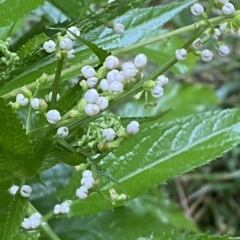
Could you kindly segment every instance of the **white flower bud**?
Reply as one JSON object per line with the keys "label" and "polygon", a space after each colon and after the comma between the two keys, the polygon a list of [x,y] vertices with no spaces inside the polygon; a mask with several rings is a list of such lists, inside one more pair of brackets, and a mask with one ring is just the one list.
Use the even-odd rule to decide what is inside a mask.
{"label": "white flower bud", "polygon": [[187,51],[186,50],[182,48],[183,49],[178,49],[175,51],[175,55],[178,61],[179,60],[180,61],[185,59],[187,55]]}
{"label": "white flower bud", "polygon": [[158,98],[162,96],[163,94],[163,88],[160,86],[154,86],[151,91],[152,96],[156,98]]}
{"label": "white flower bud", "polygon": [[60,214],[62,209],[62,206],[60,204],[56,204],[54,207],[53,213],[56,214]]}
{"label": "white flower bud", "polygon": [[83,179],[84,178],[91,177],[94,175],[92,175],[92,171],[88,170],[84,170],[82,174]]}
{"label": "white flower bud", "polygon": [[87,79],[87,85],[91,88],[93,88],[98,82],[98,78],[96,77],[91,77]]}
{"label": "white flower bud", "polygon": [[45,42],[44,41],[43,48],[47,53],[51,53],[55,51],[56,49],[56,44],[53,40],[49,40]]}
{"label": "white flower bud", "polygon": [[48,111],[46,115],[47,119],[47,121],[51,124],[55,124],[59,121],[61,120],[61,116],[59,112],[56,110],[52,110]]}
{"label": "white flower bud", "polygon": [[119,71],[115,69],[112,70],[108,72],[106,77],[109,84],[110,84],[115,81],[117,81],[121,82],[125,79],[124,78],[123,74]]}
{"label": "white flower bud", "polygon": [[199,49],[202,45],[202,40],[199,38],[198,38],[192,43],[192,47],[195,49]]}
{"label": "white flower bud", "polygon": [[120,34],[124,33],[124,26],[120,23],[115,23],[113,27],[113,29],[116,34]]}
{"label": "white flower bud", "polygon": [[66,55],[67,59],[73,59],[75,56],[75,51],[76,50],[72,49],[68,51],[67,52],[67,57]]}
{"label": "white flower bud", "polygon": [[134,62],[135,66],[138,68],[142,68],[146,66],[147,62],[147,58],[145,54],[139,54],[135,57]]}
{"label": "white flower bud", "polygon": [[59,45],[62,50],[65,50],[70,51],[73,47],[73,43],[71,39],[69,38],[62,38]]}
{"label": "white flower bud", "polygon": [[70,206],[66,203],[62,203],[61,206],[61,212],[62,214],[66,214],[70,212]]}
{"label": "white flower bud", "polygon": [[198,3],[196,3],[192,6],[191,7],[191,11],[193,15],[197,16],[201,15],[204,11],[204,9],[202,5]]}
{"label": "white flower bud", "polygon": [[75,35],[79,37],[80,35],[80,31],[76,26],[72,26],[67,29],[67,34],[68,38],[72,39],[73,40],[77,39],[76,38],[76,37],[72,35],[69,31],[70,31],[75,34]]}
{"label": "white flower bud", "polygon": [[88,116],[92,116],[97,115],[100,111],[100,109],[98,105],[96,104],[88,103],[84,108],[85,112]]}
{"label": "white flower bud", "polygon": [[89,89],[89,91],[88,89],[84,95],[85,100],[86,98],[87,103],[96,103],[97,99],[98,101],[99,95],[99,94],[96,89]]}
{"label": "white flower bud", "polygon": [[228,15],[229,15],[235,12],[235,8],[233,4],[229,3],[225,3],[227,4],[223,5],[222,10],[223,14]]}
{"label": "white flower bud", "polygon": [[[52,99],[52,91],[51,91],[46,98],[47,101],[51,101]],[[59,101],[60,97],[60,96],[61,95],[57,94],[56,100]]]}
{"label": "white flower bud", "polygon": [[20,195],[25,198],[31,197],[30,196],[32,192],[32,188],[28,185],[23,185],[20,190]]}
{"label": "white flower bud", "polygon": [[19,93],[16,97],[16,102],[17,102],[22,106],[26,106],[27,105],[29,101],[27,97],[26,99],[24,95],[20,93],[20,95]]}
{"label": "white flower bud", "polygon": [[213,54],[210,50],[206,49],[201,52],[201,57],[202,61],[207,62],[211,60],[213,56]]}
{"label": "white flower bud", "polygon": [[127,126],[126,130],[129,134],[133,135],[139,132],[139,123],[136,121],[131,121]]}
{"label": "white flower bud", "polygon": [[81,199],[86,199],[87,198],[88,190],[85,186],[82,186],[76,190],[76,196]]}
{"label": "white flower bud", "polygon": [[81,184],[87,188],[88,189],[92,188],[94,183],[95,182],[93,177],[85,177],[81,179]]}
{"label": "white flower bud", "polygon": [[29,218],[24,218],[24,220],[21,225],[22,228],[27,229],[27,230],[31,228],[31,220],[27,219]]}
{"label": "white flower bud", "polygon": [[221,56],[225,56],[229,54],[230,52],[229,48],[227,48],[229,47],[225,45],[221,45],[219,48],[219,53]]}
{"label": "white flower bud", "polygon": [[37,217],[38,216],[33,216],[32,218],[32,215],[29,219],[31,223],[31,229],[35,229],[40,226],[41,222],[41,218]]}
{"label": "white flower bud", "polygon": [[102,96],[100,96],[97,101],[96,103],[99,107],[101,110],[105,110],[108,106],[109,102],[107,98]]}
{"label": "white flower bud", "polygon": [[8,189],[9,194],[14,195],[16,194],[19,188],[19,186],[14,185],[12,186]]}
{"label": "white flower bud", "polygon": [[124,64],[123,62],[122,68],[123,74],[126,78],[130,79],[136,76],[137,71],[135,65],[131,62],[125,62]]}
{"label": "white flower bud", "polygon": [[116,136],[116,132],[111,128],[106,128],[108,129],[103,129],[102,136],[107,140],[105,141],[110,141],[114,140],[115,136]]}
{"label": "white flower bud", "polygon": [[95,69],[92,67],[87,65],[87,66],[82,67],[81,71],[84,77],[87,79],[91,77],[94,77],[96,73]]}
{"label": "white flower bud", "polygon": [[101,91],[108,91],[109,89],[109,84],[107,80],[106,79],[102,79],[100,82],[100,84],[99,84],[101,89],[103,90]]}
{"label": "white flower bud", "polygon": [[111,70],[117,68],[119,63],[119,59],[117,57],[110,55],[112,56],[108,56],[105,60],[105,66],[109,69]]}
{"label": "white flower bud", "polygon": [[156,85],[161,87],[166,84],[167,84],[169,79],[163,75],[159,75],[161,76],[158,76],[156,81]]}
{"label": "white flower bud", "polygon": [[58,128],[57,132],[57,136],[60,136],[58,137],[63,138],[69,135],[69,131],[67,127],[62,127]]}
{"label": "white flower bud", "polygon": [[39,109],[40,101],[38,98],[33,98],[31,101],[31,105],[33,109],[38,110]]}
{"label": "white flower bud", "polygon": [[221,33],[221,31],[217,28],[214,29],[214,34],[212,36],[214,39],[218,39],[220,37]]}
{"label": "white flower bud", "polygon": [[123,87],[123,83],[118,81],[115,81],[111,83],[109,87],[109,90],[113,92],[121,92],[122,91],[124,86]]}

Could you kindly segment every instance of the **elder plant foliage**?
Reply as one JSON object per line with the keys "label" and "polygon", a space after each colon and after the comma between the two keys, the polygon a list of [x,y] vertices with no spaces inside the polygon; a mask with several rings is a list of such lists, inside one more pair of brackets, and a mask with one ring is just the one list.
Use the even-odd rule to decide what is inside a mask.
{"label": "elder plant foliage", "polygon": [[[1,1],[0,6],[1,18],[0,101],[0,181],[1,201],[0,234],[2,239],[111,239],[182,239],[231,239],[226,236],[212,236],[201,234],[194,224],[186,218],[174,204],[165,201],[165,197],[153,190],[151,199],[147,194],[141,195],[153,186],[213,160],[240,142],[239,109],[196,111],[195,96],[206,92],[213,97],[199,97],[204,105],[217,103],[213,91],[207,87],[199,89],[189,86],[190,98],[185,99],[186,95],[174,81],[174,74],[188,73],[197,61],[210,62],[217,58],[231,54],[231,47],[224,43],[223,39],[240,37],[240,10],[236,9],[234,2],[217,0],[202,3],[190,0],[151,7],[145,1],[139,0],[128,1],[124,0],[108,1],[69,1],[69,6],[65,6],[64,1],[18,1],[17,5],[9,1]],[[164,29],[163,25],[179,14],[193,15],[194,23],[171,30]],[[44,26],[38,18],[33,28],[22,27],[24,19],[32,11],[37,16],[42,16],[47,13],[51,18]],[[148,68],[149,62],[156,62],[155,67]],[[177,232],[184,229],[189,232],[180,234]],[[177,89],[177,96],[172,94],[173,89]],[[9,13],[8,9],[17,14]]]}

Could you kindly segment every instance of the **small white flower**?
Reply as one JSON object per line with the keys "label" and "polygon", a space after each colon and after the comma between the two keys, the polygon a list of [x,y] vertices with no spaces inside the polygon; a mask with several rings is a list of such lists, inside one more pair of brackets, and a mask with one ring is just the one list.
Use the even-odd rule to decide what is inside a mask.
{"label": "small white flower", "polygon": [[116,136],[116,132],[111,128],[106,128],[108,129],[103,129],[102,136],[107,140],[105,141],[110,141],[114,140],[115,136]]}
{"label": "small white flower", "polygon": [[139,132],[139,123],[136,121],[131,121],[127,126],[126,130],[129,134],[133,135]]}
{"label": "small white flower", "polygon": [[162,96],[163,94],[163,88],[162,87],[157,85],[158,86],[154,86],[151,91],[151,93],[153,97],[158,98]]}
{"label": "small white flower", "polygon": [[166,84],[168,83],[169,79],[163,75],[159,75],[161,76],[158,76],[156,81],[156,85],[161,87]]}
{"label": "small white flower", "polygon": [[84,77],[87,79],[91,77],[94,77],[96,73],[95,69],[92,67],[87,65],[87,66],[82,67],[81,71]]}
{"label": "small white flower", "polygon": [[82,174],[83,179],[84,178],[91,177],[94,175],[92,175],[92,171],[88,170],[84,170]]}
{"label": "small white flower", "polygon": [[122,68],[123,74],[126,78],[130,79],[136,76],[137,71],[135,65],[131,62],[125,62],[124,64],[123,62]]}
{"label": "small white flower", "polygon": [[108,56],[105,60],[105,66],[109,69],[111,70],[117,68],[119,63],[119,59],[117,57],[110,55],[112,56]]}
{"label": "small white flower", "polygon": [[202,61],[207,62],[211,60],[213,56],[213,54],[210,50],[206,49],[201,52],[201,57]]}
{"label": "small white flower", "polygon": [[193,15],[197,16],[201,15],[204,11],[204,9],[202,5],[198,3],[196,3],[192,6],[191,7],[191,11]]}
{"label": "small white flower", "polygon": [[108,106],[109,102],[107,98],[102,96],[100,96],[97,101],[96,103],[99,107],[101,110],[105,110]]}
{"label": "small white flower", "polygon": [[185,49],[181,48],[183,49],[178,49],[175,51],[175,55],[178,61],[179,60],[180,61],[185,59],[187,55],[187,53],[186,49]]}
{"label": "small white flower", "polygon": [[62,203],[61,206],[61,212],[62,214],[66,214],[70,212],[70,208],[69,204],[65,203]]}
{"label": "small white flower", "polygon": [[24,220],[21,225],[22,228],[27,229],[27,230],[31,228],[31,220],[27,219],[29,218],[24,218]]}
{"label": "small white flower", "polygon": [[86,98],[87,103],[96,103],[99,97],[99,94],[96,89],[89,89],[89,91],[88,89],[84,95],[85,100]]}
{"label": "small white flower", "polygon": [[147,62],[147,58],[145,54],[139,54],[135,57],[134,62],[135,66],[138,68],[142,68],[146,66]]}
{"label": "small white flower", "polygon": [[69,135],[69,131],[67,127],[62,127],[58,128],[57,132],[57,136],[61,137],[62,138],[67,137]]}
{"label": "small white flower", "polygon": [[56,214],[60,214],[62,209],[62,206],[60,204],[56,204],[54,207],[53,213]]}
{"label": "small white flower", "polygon": [[223,5],[222,10],[223,14],[228,15],[229,15],[235,12],[235,8],[233,4],[229,3],[225,3],[227,4]]}
{"label": "small white flower", "polygon": [[16,102],[17,102],[22,106],[26,106],[27,105],[29,101],[27,97],[26,99],[24,95],[20,93],[20,95],[19,93],[16,97]]}
{"label": "small white flower", "polygon": [[45,41],[43,45],[43,49],[48,53],[51,53],[55,51],[56,49],[56,43],[52,40],[47,40],[49,41]]}
{"label": "small white flower", "polygon": [[81,199],[86,199],[87,198],[88,190],[85,186],[82,186],[76,190],[76,196]]}
{"label": "small white flower", "polygon": [[115,81],[111,83],[109,87],[109,90],[113,92],[121,92],[122,91],[124,86],[123,87],[123,83],[118,81]]}
{"label": "small white flower", "polygon": [[98,82],[98,78],[96,77],[91,77],[87,79],[87,85],[91,88],[93,88]]}
{"label": "small white flower", "polygon": [[19,186],[14,185],[12,186],[8,189],[8,191],[11,195],[15,195],[19,188]]}
{"label": "small white flower", "polygon": [[72,39],[73,40],[77,39],[76,38],[76,37],[72,35],[69,31],[73,32],[75,35],[79,37],[80,35],[80,31],[76,26],[72,26],[67,29],[67,34],[68,38]]}
{"label": "small white flower", "polygon": [[123,73],[115,69],[112,70],[107,73],[107,74],[106,78],[109,84],[110,84],[115,81],[123,82],[122,81],[124,80],[124,76]]}
{"label": "small white flower", "polygon": [[192,47],[195,49],[199,49],[202,45],[202,40],[199,38],[198,38],[192,43]]}
{"label": "small white flower", "polygon": [[46,115],[47,119],[47,121],[51,124],[55,124],[59,121],[61,120],[61,116],[59,112],[56,110],[49,110]]}
{"label": "small white flower", "polygon": [[34,216],[32,218],[32,215],[29,219],[31,223],[31,229],[35,229],[39,227],[41,223],[41,218]]}
{"label": "small white flower", "polygon": [[66,55],[67,59],[73,59],[75,56],[75,51],[76,50],[72,49],[68,51],[67,52],[67,57]]}
{"label": "small white flower", "polygon": [[62,50],[65,50],[70,51],[73,47],[73,43],[71,39],[69,38],[62,38],[59,45]]}
{"label": "small white flower", "polygon": [[88,189],[92,188],[94,183],[95,182],[93,177],[85,177],[81,179],[81,182],[82,186],[86,187]]}
{"label": "small white flower", "polygon": [[28,185],[23,185],[20,190],[20,195],[25,198],[31,197],[30,196],[32,192],[32,188]]}
{"label": "small white flower", "polygon": [[31,101],[31,105],[33,109],[38,110],[39,109],[40,101],[38,98],[33,98]]}
{"label": "small white flower", "polygon": [[85,112],[88,116],[92,116],[97,115],[100,111],[100,109],[98,105],[96,104],[88,103],[84,108]]}
{"label": "small white flower", "polygon": [[225,45],[221,45],[219,48],[219,53],[221,56],[225,56],[229,54],[230,52],[229,48],[227,48],[229,47]]}
{"label": "small white flower", "polygon": [[108,79],[103,79],[99,82],[101,83],[99,84],[101,89],[103,90],[101,91],[108,91],[109,89],[109,84],[107,80]]}
{"label": "small white flower", "polygon": [[113,27],[113,29],[116,34],[120,34],[124,33],[124,26],[120,23],[115,23]]}
{"label": "small white flower", "polygon": [[[52,90],[48,95],[46,100],[49,101],[53,100],[52,99]],[[60,96],[61,95],[57,94],[56,100],[59,101],[60,97]]]}
{"label": "small white flower", "polygon": [[220,37],[221,33],[221,31],[217,28],[214,29],[214,34],[212,36],[214,39],[218,39]]}

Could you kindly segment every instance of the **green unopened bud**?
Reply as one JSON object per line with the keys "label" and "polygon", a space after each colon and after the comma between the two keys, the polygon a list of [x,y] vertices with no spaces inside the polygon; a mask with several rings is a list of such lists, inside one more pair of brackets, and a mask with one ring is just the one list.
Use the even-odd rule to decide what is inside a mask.
{"label": "green unopened bud", "polygon": [[44,101],[46,100],[40,99],[39,100],[39,110],[41,113],[45,113],[48,107],[48,104]]}
{"label": "green unopened bud", "polygon": [[23,94],[26,98],[31,98],[32,97],[32,93],[30,89],[29,89],[25,86],[24,85],[21,89],[21,90]]}
{"label": "green unopened bud", "polygon": [[14,110],[20,109],[18,108],[21,106],[19,102],[16,102],[12,103],[14,102],[9,102],[9,104],[12,108]]}
{"label": "green unopened bud", "polygon": [[81,115],[81,114],[78,110],[74,109],[73,109],[69,111],[68,114],[69,116],[73,118],[76,117],[80,117]]}
{"label": "green unopened bud", "polygon": [[89,164],[84,163],[80,163],[82,164],[77,165],[74,167],[76,171],[83,171],[87,169],[88,165]]}
{"label": "green unopened bud", "polygon": [[48,74],[44,73],[43,73],[41,77],[37,79],[37,82],[41,85],[45,84],[47,82],[48,78]]}
{"label": "green unopened bud", "polygon": [[86,99],[84,98],[82,98],[79,102],[77,106],[77,108],[80,113],[84,113],[86,111],[84,109],[87,103]]}
{"label": "green unopened bud", "polygon": [[129,134],[124,130],[118,130],[116,133],[117,136],[124,138],[128,138],[129,136]]}
{"label": "green unopened bud", "polygon": [[102,79],[106,77],[108,70],[106,67],[103,66],[101,67],[97,70],[97,74],[96,74],[99,79]]}
{"label": "green unopened bud", "polygon": [[137,100],[141,98],[141,97],[144,92],[145,91],[142,91],[138,92],[135,96],[134,94],[134,99],[138,99]]}
{"label": "green unopened bud", "polygon": [[80,86],[82,87],[83,91],[87,91],[89,88],[86,80],[81,80],[79,83]]}
{"label": "green unopened bud", "polygon": [[153,80],[149,80],[145,82],[143,86],[144,90],[148,91],[152,91],[150,90],[155,86],[155,82]]}

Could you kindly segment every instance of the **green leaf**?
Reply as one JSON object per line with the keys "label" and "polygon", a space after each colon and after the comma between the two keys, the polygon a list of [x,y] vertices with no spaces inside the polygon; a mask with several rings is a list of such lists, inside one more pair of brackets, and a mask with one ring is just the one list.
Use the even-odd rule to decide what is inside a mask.
{"label": "green leaf", "polygon": [[0,26],[5,26],[10,24],[16,21],[20,18],[21,18],[26,14],[36,8],[40,5],[44,3],[44,0],[38,0],[34,1],[30,0],[17,0],[19,1],[13,0],[9,0],[5,1],[2,1],[0,4],[0,16],[1,14]]}
{"label": "green leaf", "polygon": [[18,54],[18,55],[20,59],[25,57],[29,54],[35,49],[44,43],[49,37],[43,33],[42,33],[39,35],[35,36],[31,39],[24,45],[21,47],[17,54]]}
{"label": "green leaf", "polygon": [[38,230],[31,231],[21,230],[21,231],[14,235],[12,239],[13,240],[38,240],[40,236],[40,231]]}
{"label": "green leaf", "polygon": [[23,220],[25,215],[27,212],[28,203],[28,199],[21,197],[20,194],[16,194],[13,198],[12,202],[11,202],[9,211],[8,215],[6,219],[6,223],[4,231],[3,240],[8,240],[12,239],[12,237],[18,230]]}
{"label": "green leaf", "polygon": [[[240,110],[232,109],[234,110],[214,111],[199,114],[195,114],[177,119],[169,120],[165,122],[164,117],[159,120],[140,125],[141,131],[122,144],[120,148],[117,149],[115,153],[105,157],[102,162],[102,167],[110,172],[116,180],[118,180],[127,193],[133,198],[155,184],[160,184],[171,178],[191,170],[216,158],[240,142]],[[81,215],[94,213],[104,209],[111,208],[111,204],[96,193],[92,193],[86,201],[75,201],[72,206],[72,213],[75,215]],[[101,188],[104,194],[109,195],[108,190],[113,187],[120,193],[122,192],[117,185],[106,179],[100,179]],[[73,193],[77,190],[68,185],[68,191]]]}

